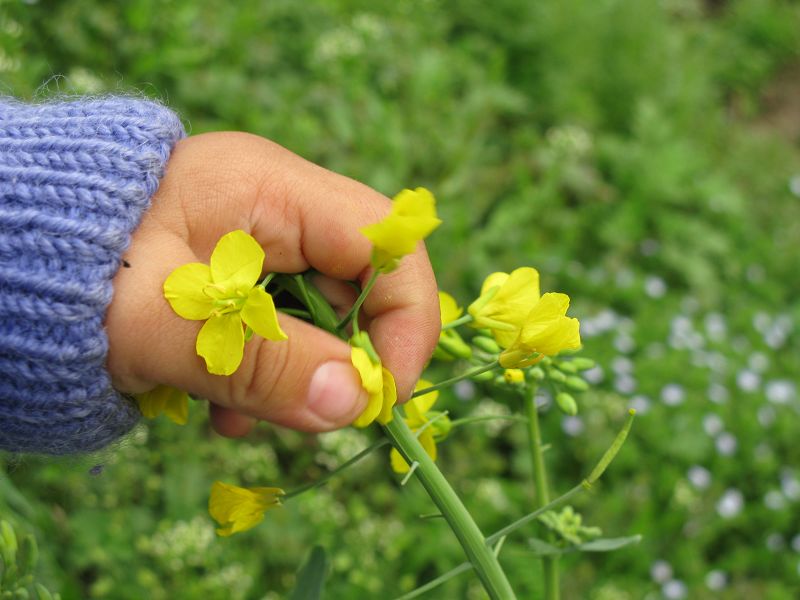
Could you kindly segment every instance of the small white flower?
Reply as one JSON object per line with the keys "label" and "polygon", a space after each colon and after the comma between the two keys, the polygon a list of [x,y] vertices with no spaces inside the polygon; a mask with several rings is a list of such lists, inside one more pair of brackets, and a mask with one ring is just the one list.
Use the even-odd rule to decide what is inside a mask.
{"label": "small white flower", "polygon": [[731,456],[736,452],[738,445],[736,437],[729,432],[722,432],[716,439],[715,443],[717,451],[723,456]]}
{"label": "small white flower", "polygon": [[708,436],[715,437],[722,432],[724,428],[724,424],[721,418],[716,413],[708,413],[703,419],[703,428]]}
{"label": "small white flower", "polygon": [[712,570],[705,576],[705,583],[708,588],[713,591],[719,591],[726,587],[728,579],[726,574],[720,570]]}
{"label": "small white flower", "polygon": [[650,572],[651,577],[655,582],[663,584],[672,579],[673,574],[673,570],[670,564],[663,560],[657,560],[651,565]]}
{"label": "small white flower", "polygon": [[662,595],[668,600],[682,600],[687,597],[688,589],[684,582],[676,579],[669,581],[662,586]]}
{"label": "small white flower", "polygon": [[735,517],[741,512],[744,506],[744,498],[741,492],[737,489],[733,488],[728,488],[723,494],[717,503],[716,508],[719,515],[726,519]]}
{"label": "small white flower", "polygon": [[653,275],[647,277],[644,284],[645,292],[650,298],[661,298],[667,293],[667,284],[662,278]]}
{"label": "small white flower", "polygon": [[676,406],[684,402],[685,398],[685,389],[680,384],[672,383],[663,387],[661,391],[661,401],[668,406]]}
{"label": "small white flower", "polygon": [[699,490],[707,489],[711,483],[711,472],[703,466],[696,465],[691,467],[687,473],[687,477],[692,485]]}

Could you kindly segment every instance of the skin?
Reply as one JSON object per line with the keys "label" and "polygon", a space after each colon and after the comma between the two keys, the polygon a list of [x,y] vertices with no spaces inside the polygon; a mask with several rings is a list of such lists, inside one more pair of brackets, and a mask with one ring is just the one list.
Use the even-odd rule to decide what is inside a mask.
{"label": "skin", "polygon": [[[346,426],[363,411],[366,401],[356,372],[349,367],[350,349],[344,341],[283,313],[278,319],[289,340],[275,343],[255,337],[246,345],[244,359],[238,371],[230,377],[210,375],[195,351],[195,339],[203,322],[178,318],[163,297],[162,283],[175,267],[191,262],[207,262],[220,236],[240,228],[253,236],[266,251],[265,270],[296,274],[312,267],[323,274],[316,283],[333,304],[345,312],[356,296],[345,280],[367,281],[370,271],[371,244],[357,230],[389,214],[390,199],[353,180],[324,169],[263,138],[243,133],[210,133],[181,140],[174,149],[159,188],[124,257],[131,268],[120,268],[114,282],[115,293],[106,321],[110,344],[108,367],[116,388],[133,394],[147,391],[159,384],[169,385],[209,399],[212,426],[222,435],[241,436],[249,432],[255,420],[262,419],[299,430],[324,431]],[[383,362],[395,376],[400,400],[408,398],[437,341],[440,325],[436,282],[423,243],[415,253],[404,258],[396,272],[381,276],[363,308],[364,323]],[[308,406],[309,387],[317,367],[331,361],[346,365],[355,392],[352,403],[343,403],[337,414],[312,410]]]}

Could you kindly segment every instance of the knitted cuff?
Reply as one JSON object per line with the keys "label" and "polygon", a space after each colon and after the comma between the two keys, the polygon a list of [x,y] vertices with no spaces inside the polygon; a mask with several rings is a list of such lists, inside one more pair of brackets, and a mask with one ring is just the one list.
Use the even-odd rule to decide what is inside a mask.
{"label": "knitted cuff", "polygon": [[157,188],[171,150],[184,133],[179,119],[169,110],[153,102],[128,98],[118,98],[30,105],[0,98],[0,450],[58,454],[93,451],[124,435],[136,424],[140,415],[134,404],[113,389],[105,365],[109,343],[102,323],[113,294],[112,283],[130,239]]}

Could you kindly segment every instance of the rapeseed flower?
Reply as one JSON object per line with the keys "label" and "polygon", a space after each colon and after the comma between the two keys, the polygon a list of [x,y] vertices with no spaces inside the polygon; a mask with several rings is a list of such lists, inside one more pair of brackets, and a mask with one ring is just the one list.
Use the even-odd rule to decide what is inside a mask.
{"label": "rapeseed flower", "polygon": [[523,368],[538,362],[543,356],[553,356],[565,350],[575,350],[581,347],[578,319],[566,317],[570,299],[565,293],[546,293],[533,305],[515,339],[500,355],[500,364],[506,368]]}
{"label": "rapeseed flower", "polygon": [[288,339],[279,324],[273,298],[261,287],[255,287],[261,275],[265,254],[258,242],[244,231],[237,230],[224,235],[218,242],[211,256],[210,265],[199,263],[189,263],[175,269],[164,282],[164,295],[177,315],[190,320],[206,320],[196,338],[196,353],[204,358],[209,373],[219,375],[229,375],[235,372],[242,360],[245,338],[243,323],[263,338],[275,341]]}
{"label": "rapeseed flower", "polygon": [[394,197],[390,214],[378,223],[365,227],[360,230],[373,244],[371,264],[377,270],[386,274],[398,266],[400,258],[415,251],[418,242],[426,237],[442,223],[437,217],[434,196],[426,188],[417,188],[413,190],[405,189]]}
{"label": "rapeseed flower", "polygon": [[360,375],[362,387],[367,391],[369,398],[367,406],[362,413],[353,423],[354,427],[364,428],[376,420],[382,424],[386,424],[392,420],[392,408],[397,400],[397,392],[394,379],[390,371],[383,366],[366,332],[361,332],[351,337],[351,362]]}
{"label": "rapeseed flower", "polygon": [[476,328],[489,328],[498,344],[503,347],[507,347],[514,342],[531,309],[539,299],[539,274],[535,269],[528,267],[521,267],[509,273],[497,272],[490,274],[484,281],[480,295],[468,308],[468,313],[474,318],[470,325]]}
{"label": "rapeseed flower", "polygon": [[154,419],[162,413],[166,414],[168,418],[177,424],[182,425],[186,423],[188,418],[188,394],[168,386],[160,385],[145,393],[135,395],[139,408],[145,418]]}
{"label": "rapeseed flower", "polygon": [[[426,394],[412,398],[404,406],[405,416],[403,420],[414,433],[425,427],[418,435],[418,440],[430,458],[435,461],[437,457],[436,442],[444,438],[450,430],[450,422],[447,416],[440,416],[426,427],[424,426],[441,413],[430,411],[440,394],[437,390]],[[395,472],[400,474],[407,473],[411,468],[398,451],[393,448],[390,454],[390,460],[392,468]],[[420,380],[415,387],[415,391],[427,388],[433,385],[430,381]]]}
{"label": "rapeseed flower", "polygon": [[267,510],[281,505],[280,498],[285,493],[281,488],[264,487],[246,488],[230,485],[216,480],[212,486],[209,501],[209,514],[222,526],[216,530],[219,536],[228,536],[250,529],[262,521]]}

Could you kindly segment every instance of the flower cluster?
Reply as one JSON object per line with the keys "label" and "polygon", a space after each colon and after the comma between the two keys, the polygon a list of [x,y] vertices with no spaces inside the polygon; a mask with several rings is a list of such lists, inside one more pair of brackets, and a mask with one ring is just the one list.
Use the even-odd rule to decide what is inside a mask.
{"label": "flower cluster", "polygon": [[532,365],[545,356],[553,356],[565,350],[577,350],[581,345],[578,319],[566,317],[570,299],[565,293],[547,293],[540,295],[538,271],[529,267],[522,267],[510,273],[497,272],[490,275],[485,280],[479,297],[467,309],[472,318],[471,326],[490,330],[495,340],[503,350],[500,356],[500,364],[507,368],[520,368]]}

